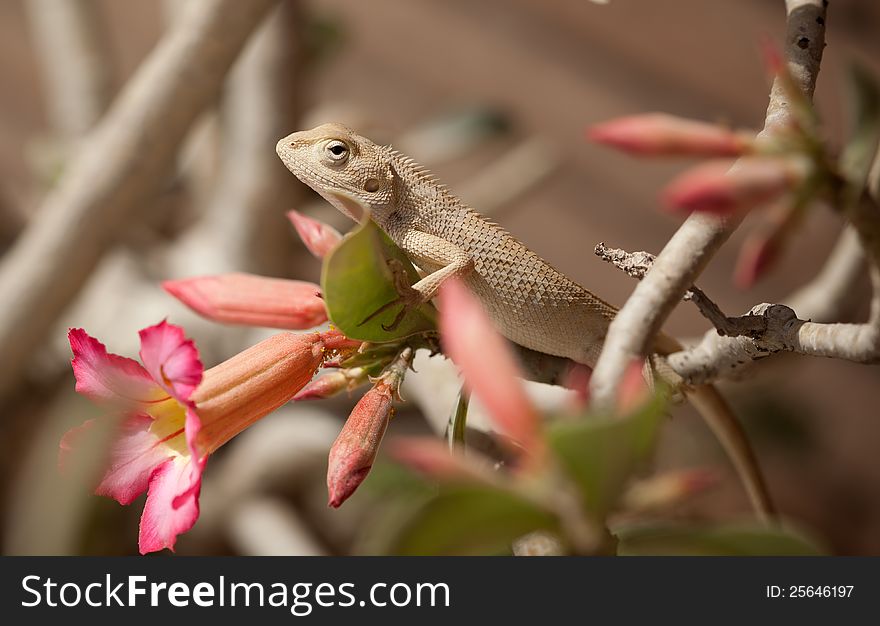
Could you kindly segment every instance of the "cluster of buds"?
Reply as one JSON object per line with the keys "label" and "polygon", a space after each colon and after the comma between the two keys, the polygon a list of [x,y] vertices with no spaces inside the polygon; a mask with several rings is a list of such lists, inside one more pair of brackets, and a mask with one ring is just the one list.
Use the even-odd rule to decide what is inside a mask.
{"label": "cluster of buds", "polygon": [[[768,205],[780,207],[771,219],[743,245],[734,275],[735,284],[744,288],[749,287],[773,265],[798,220],[805,190],[810,189],[823,174],[826,159],[815,129],[815,114],[797,87],[777,52],[770,48],[764,51],[769,68],[780,80],[795,109],[790,128],[778,128],[760,140],[752,133],[738,132],[724,126],[657,113],[628,116],[601,123],[588,130],[588,137],[594,141],[639,156],[663,157],[684,156],[710,159],[682,172],[666,186],[661,195],[662,206],[673,212],[706,212],[722,216],[740,214]],[[733,165],[728,161],[732,157],[739,157]]]}

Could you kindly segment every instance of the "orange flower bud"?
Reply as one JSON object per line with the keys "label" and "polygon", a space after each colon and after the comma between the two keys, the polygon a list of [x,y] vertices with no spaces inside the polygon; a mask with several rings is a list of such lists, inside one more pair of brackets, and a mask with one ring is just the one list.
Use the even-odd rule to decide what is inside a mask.
{"label": "orange flower bud", "polygon": [[407,347],[386,369],[374,386],[361,399],[354,408],[330,450],[327,479],[329,506],[337,508],[350,497],[368,475],[393,412],[393,401],[398,395],[398,390],[407,369],[412,361],[413,351]]}
{"label": "orange flower bud", "polygon": [[343,338],[336,330],[325,333],[280,333],[265,340],[205,372],[201,383],[191,395],[203,424],[197,440],[202,453],[210,453],[254,422],[287,402],[310,381],[330,350],[349,349],[359,344]]}
{"label": "orange flower bud", "polygon": [[391,386],[384,381],[380,381],[364,395],[354,408],[330,450],[327,481],[330,507],[337,508],[353,494],[369,473],[393,411],[392,403],[393,397]]}

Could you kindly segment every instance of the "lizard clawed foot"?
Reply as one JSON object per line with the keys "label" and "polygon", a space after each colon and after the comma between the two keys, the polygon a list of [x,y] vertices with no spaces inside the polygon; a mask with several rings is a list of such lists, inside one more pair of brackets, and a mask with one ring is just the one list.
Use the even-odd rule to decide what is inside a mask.
{"label": "lizard clawed foot", "polygon": [[382,306],[368,316],[357,325],[362,326],[379,315],[391,308],[397,305],[402,305],[401,309],[390,324],[382,324],[382,329],[388,332],[395,330],[402,321],[406,312],[424,303],[424,299],[419,291],[413,288],[408,284],[405,270],[395,260],[389,261],[389,268],[392,270],[395,286],[400,296]]}
{"label": "lizard clawed foot", "polygon": [[421,299],[418,295],[418,291],[412,290],[417,297],[415,298],[411,297],[401,296],[387,303],[366,317],[358,326],[362,326],[379,315],[391,308],[397,305],[402,305],[401,309],[390,324],[382,324],[382,329],[389,332],[396,329],[403,319],[407,311],[421,304]]}

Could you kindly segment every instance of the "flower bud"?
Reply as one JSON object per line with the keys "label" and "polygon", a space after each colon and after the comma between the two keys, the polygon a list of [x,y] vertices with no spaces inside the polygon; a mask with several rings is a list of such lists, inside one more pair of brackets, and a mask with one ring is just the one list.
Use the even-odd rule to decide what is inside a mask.
{"label": "flower bud", "polygon": [[294,330],[310,329],[327,321],[326,308],[318,285],[302,281],[263,277],[242,273],[231,273],[222,275],[198,277],[181,280],[165,281],[162,286],[165,290],[204,317],[218,322]]}
{"label": "flower bud", "polygon": [[204,453],[210,453],[254,422],[287,402],[310,381],[329,351],[342,347],[348,349],[357,344],[343,338],[335,331],[324,333],[280,333],[263,341],[205,372],[201,383],[192,396],[202,422],[197,444]]}
{"label": "flower bud", "polygon": [[522,384],[520,370],[506,342],[494,328],[480,304],[460,281],[449,279],[442,287],[440,293],[441,306],[440,325],[441,339],[445,352],[461,370],[466,386],[480,399],[496,427],[523,447],[534,462],[544,453],[544,442],[541,436],[539,417]]}
{"label": "flower bud", "polygon": [[588,132],[588,137],[592,140],[618,149],[631,154],[645,156],[739,156],[749,151],[753,143],[753,137],[731,131],[721,126],[660,113],[651,113],[618,118],[593,126]]}
{"label": "flower bud", "polygon": [[353,494],[369,473],[393,411],[392,403],[393,395],[391,388],[387,383],[380,381],[364,395],[354,408],[330,450],[327,481],[330,507],[337,508]]}
{"label": "flower bud", "polygon": [[664,205],[670,210],[701,211],[722,214],[745,211],[779,198],[803,180],[806,172],[799,162],[789,159],[765,157],[742,159],[729,169],[726,163],[710,162],[685,171],[668,185],[663,194]]}

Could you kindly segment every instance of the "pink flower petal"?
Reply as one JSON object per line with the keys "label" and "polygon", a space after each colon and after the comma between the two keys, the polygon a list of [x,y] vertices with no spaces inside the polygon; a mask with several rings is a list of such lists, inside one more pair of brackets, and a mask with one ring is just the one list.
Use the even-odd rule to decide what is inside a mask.
{"label": "pink flower petal", "polygon": [[187,402],[190,396],[201,380],[203,369],[197,349],[192,340],[187,339],[182,328],[164,321],[156,325],[140,330],[141,346],[140,355],[146,369],[156,382],[163,386],[169,393],[182,402]]}
{"label": "pink flower petal", "polygon": [[108,353],[104,344],[90,336],[82,329],[69,329],[68,337],[73,355],[72,365],[76,381],[76,391],[94,401],[102,403],[147,403],[157,401],[167,394],[158,386],[143,367],[134,360]]}
{"label": "pink flower petal", "polygon": [[479,303],[459,280],[448,280],[440,290],[440,331],[445,353],[455,362],[462,372],[466,385],[481,399],[498,429],[518,442],[534,457],[539,457],[543,450],[538,414],[529,399],[520,380],[521,374],[508,345],[493,327]]}
{"label": "pink flower petal", "polygon": [[322,258],[340,242],[342,235],[332,227],[318,220],[306,216],[292,209],[287,215],[305,245],[315,257]]}
{"label": "pink flower petal", "polygon": [[199,497],[201,473],[193,471],[192,460],[180,457],[176,457],[161,464],[153,473],[150,479],[148,496],[140,522],[139,549],[142,554],[167,548],[173,551],[177,536],[191,529],[199,515]]}
{"label": "pink flower petal", "polygon": [[146,415],[138,414],[125,418],[120,426],[120,431],[112,444],[109,467],[94,493],[115,498],[120,504],[128,505],[147,489],[151,476],[156,468],[170,457],[169,449],[149,430],[154,420]]}
{"label": "pink flower petal", "polygon": [[304,281],[269,278],[243,273],[233,273],[221,275],[198,277],[182,280],[164,282],[162,286],[167,291],[202,316],[219,322],[295,330],[310,329],[327,321],[326,308],[318,285]]}
{"label": "pink flower petal", "polygon": [[194,493],[194,490],[200,488],[201,475],[207,462],[207,453],[202,453],[197,446],[198,437],[201,430],[201,422],[196,410],[192,408],[188,408],[186,412],[185,425],[185,439],[190,455],[193,460],[191,467],[192,472],[190,489],[177,495],[173,503],[175,507],[179,506],[183,501]]}

